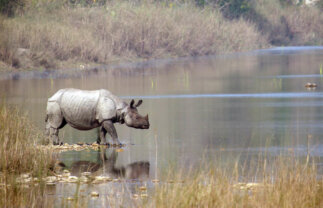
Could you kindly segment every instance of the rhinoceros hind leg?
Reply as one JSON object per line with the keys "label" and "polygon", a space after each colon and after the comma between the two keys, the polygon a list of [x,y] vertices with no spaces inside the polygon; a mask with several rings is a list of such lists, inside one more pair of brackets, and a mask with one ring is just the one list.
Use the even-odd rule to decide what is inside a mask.
{"label": "rhinoceros hind leg", "polygon": [[51,126],[50,131],[50,136],[53,142],[53,145],[59,145],[60,143],[58,135],[59,132],[57,128],[52,128]]}
{"label": "rhinoceros hind leg", "polygon": [[60,143],[58,135],[59,133],[59,129],[65,126],[66,124],[66,122],[63,116],[59,106],[58,103],[54,102],[50,102],[47,106],[46,126],[46,133],[49,134],[50,137],[53,142],[54,145],[59,145]]}

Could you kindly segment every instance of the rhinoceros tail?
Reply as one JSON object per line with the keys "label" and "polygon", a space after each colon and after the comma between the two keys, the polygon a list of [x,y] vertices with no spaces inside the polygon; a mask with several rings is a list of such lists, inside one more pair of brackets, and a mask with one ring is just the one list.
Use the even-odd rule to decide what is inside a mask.
{"label": "rhinoceros tail", "polygon": [[45,118],[45,122],[49,121],[48,120],[48,113]]}

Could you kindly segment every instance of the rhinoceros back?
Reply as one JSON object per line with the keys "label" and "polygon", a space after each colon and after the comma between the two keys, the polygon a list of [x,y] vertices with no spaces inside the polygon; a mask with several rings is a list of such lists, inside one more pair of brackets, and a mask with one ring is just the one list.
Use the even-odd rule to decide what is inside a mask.
{"label": "rhinoceros back", "polygon": [[[112,118],[116,113],[114,101],[108,98],[105,98],[105,105],[101,105],[101,109],[97,109],[101,99],[100,96],[100,90],[90,91],[81,90],[73,89],[66,89],[61,95],[59,101],[58,100],[63,115],[66,121],[73,127],[82,130],[86,130],[98,127],[100,124],[99,117],[103,117],[107,119]],[[101,114],[104,112],[103,116],[98,115],[98,113]]]}

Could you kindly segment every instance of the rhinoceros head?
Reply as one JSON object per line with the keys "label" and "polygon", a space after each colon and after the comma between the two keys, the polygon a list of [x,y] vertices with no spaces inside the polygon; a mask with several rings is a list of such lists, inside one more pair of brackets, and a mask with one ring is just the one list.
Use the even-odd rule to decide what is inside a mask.
{"label": "rhinoceros head", "polygon": [[132,100],[126,110],[124,116],[124,122],[125,122],[127,126],[140,129],[148,129],[150,124],[149,123],[148,114],[145,116],[141,116],[138,112],[137,107],[142,104],[142,100],[139,100],[136,105],[134,100]]}

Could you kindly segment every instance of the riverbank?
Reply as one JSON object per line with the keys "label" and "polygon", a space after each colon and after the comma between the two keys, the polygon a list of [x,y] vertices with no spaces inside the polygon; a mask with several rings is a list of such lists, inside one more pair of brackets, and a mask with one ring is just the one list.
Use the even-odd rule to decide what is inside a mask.
{"label": "riverbank", "polygon": [[284,6],[277,0],[270,3],[263,1],[248,3],[248,9],[235,12],[236,16],[229,16],[227,11],[219,7],[221,5],[207,5],[199,6],[193,3],[170,3],[165,2],[137,3],[114,1],[109,2],[95,1],[85,4],[80,2],[72,4],[67,1],[31,1],[25,0],[22,8],[17,9],[15,13],[10,17],[2,15],[0,19],[0,71],[32,70],[36,69],[91,68],[95,66],[160,58],[180,57],[219,54],[265,48],[275,45],[318,45],[322,44],[323,31],[322,26],[323,18],[318,8],[292,5]]}

